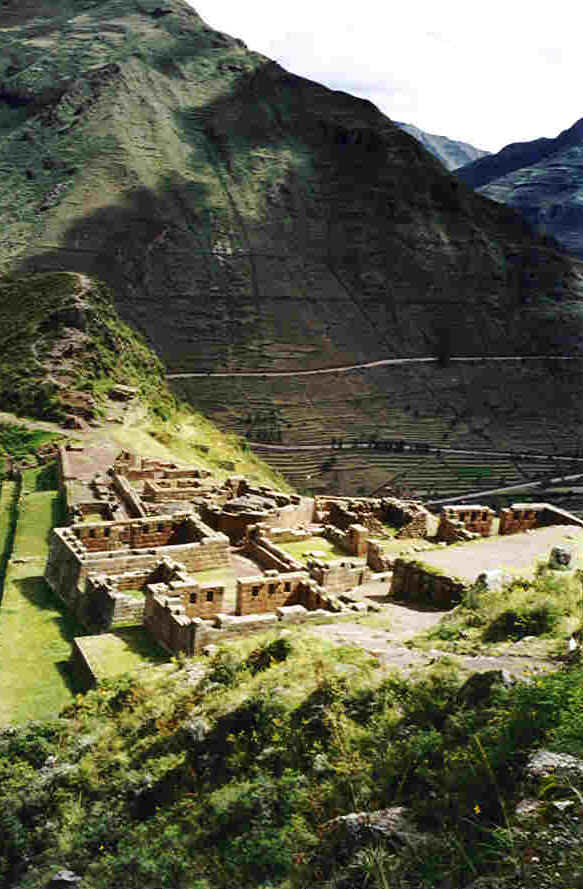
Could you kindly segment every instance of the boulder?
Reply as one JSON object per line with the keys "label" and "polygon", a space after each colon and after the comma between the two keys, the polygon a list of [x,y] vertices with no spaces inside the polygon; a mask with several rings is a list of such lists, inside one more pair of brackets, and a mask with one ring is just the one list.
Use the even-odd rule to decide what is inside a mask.
{"label": "boulder", "polygon": [[570,566],[572,557],[572,552],[568,547],[557,545],[552,548],[549,559],[549,568],[556,570],[568,570]]}
{"label": "boulder", "polygon": [[46,889],[76,889],[83,877],[77,875],[69,870],[63,869],[56,873],[46,885]]}
{"label": "boulder", "polygon": [[420,836],[410,820],[407,808],[400,806],[369,812],[355,812],[339,816],[328,822],[323,826],[322,837],[327,845],[332,844],[338,851],[340,857],[350,856],[359,848],[370,843],[371,841],[394,847],[400,847],[419,841]]}
{"label": "boulder", "polygon": [[556,753],[543,749],[531,755],[528,761],[526,772],[529,778],[539,780],[554,775],[561,779],[570,780],[583,778],[583,759],[564,753]]}
{"label": "boulder", "polygon": [[457,699],[460,704],[471,707],[487,702],[491,696],[493,688],[497,683],[508,687],[513,684],[515,680],[506,671],[500,670],[490,670],[483,672],[478,672],[471,675],[462,686],[458,692]]}

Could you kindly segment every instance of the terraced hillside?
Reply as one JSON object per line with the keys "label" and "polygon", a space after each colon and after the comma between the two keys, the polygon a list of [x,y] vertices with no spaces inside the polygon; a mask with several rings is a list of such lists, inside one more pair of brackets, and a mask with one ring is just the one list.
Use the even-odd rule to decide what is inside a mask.
{"label": "terraced hillside", "polygon": [[[428,496],[443,496],[496,485],[511,484],[581,471],[583,411],[577,395],[581,381],[578,361],[500,362],[487,361],[473,363],[399,365],[317,375],[290,377],[203,377],[172,381],[175,391],[194,400],[224,428],[248,437],[256,451],[300,488],[357,493],[369,492],[386,482]],[[385,441],[395,443],[390,453],[374,444]],[[553,460],[557,455],[570,456],[572,460]],[[398,452],[399,442],[407,449]]]}

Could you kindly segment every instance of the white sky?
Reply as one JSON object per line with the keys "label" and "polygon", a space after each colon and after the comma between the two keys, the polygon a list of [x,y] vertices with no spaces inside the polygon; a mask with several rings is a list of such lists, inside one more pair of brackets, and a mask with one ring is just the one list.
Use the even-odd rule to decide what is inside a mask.
{"label": "white sky", "polygon": [[556,135],[583,116],[583,101],[579,101],[583,60],[583,6],[573,0],[486,0],[473,6],[465,0],[384,0],[334,0],[188,0],[208,25],[244,40],[251,49],[264,53],[290,71],[373,101],[388,117],[413,124],[425,130],[494,151],[511,142]]}

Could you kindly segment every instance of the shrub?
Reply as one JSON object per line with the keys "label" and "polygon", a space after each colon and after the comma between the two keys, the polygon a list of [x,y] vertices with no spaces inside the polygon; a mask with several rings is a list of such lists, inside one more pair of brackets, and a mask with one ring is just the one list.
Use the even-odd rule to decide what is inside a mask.
{"label": "shrub", "polygon": [[557,626],[561,617],[561,612],[557,604],[550,599],[546,599],[518,608],[510,608],[497,615],[484,630],[483,635],[484,641],[493,642],[509,639],[518,639],[528,636],[537,636],[552,632]]}

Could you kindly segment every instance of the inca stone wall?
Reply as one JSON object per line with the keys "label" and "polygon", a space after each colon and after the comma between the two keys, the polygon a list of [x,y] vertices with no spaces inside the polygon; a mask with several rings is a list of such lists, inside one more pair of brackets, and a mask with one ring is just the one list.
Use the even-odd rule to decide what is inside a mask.
{"label": "inca stone wall", "polygon": [[458,579],[435,573],[429,566],[424,566],[414,562],[408,562],[402,559],[397,559],[394,564],[391,585],[391,593],[395,598],[407,601],[427,602],[440,607],[450,607],[460,602],[466,588],[464,583]]}
{"label": "inca stone wall", "polygon": [[309,585],[310,580],[307,572],[296,572],[280,575],[273,573],[238,579],[237,586],[236,615],[245,615],[259,613],[273,612],[279,607],[288,605],[303,604],[304,597],[303,592]]}

